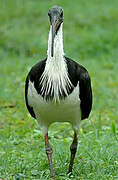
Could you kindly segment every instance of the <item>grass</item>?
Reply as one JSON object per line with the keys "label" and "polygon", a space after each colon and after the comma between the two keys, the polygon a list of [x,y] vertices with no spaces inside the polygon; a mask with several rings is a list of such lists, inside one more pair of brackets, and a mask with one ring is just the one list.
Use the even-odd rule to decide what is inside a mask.
{"label": "grass", "polygon": [[[88,179],[99,180],[114,180],[118,179],[118,91],[118,78],[117,74],[118,68],[118,9],[117,11],[118,4],[117,0],[92,0],[88,1],[84,0],[67,1],[59,0],[34,1],[14,0],[0,0],[0,88],[0,178],[6,180],[37,179],[44,180],[49,179],[49,171],[47,158],[45,152],[43,136],[39,126],[29,114],[25,106],[24,95],[24,87],[26,75],[32,66],[39,60],[45,58],[46,55],[49,26],[47,14],[49,8],[53,5],[61,5],[64,9],[64,44],[66,55],[84,65],[88,70],[91,75],[94,99],[92,112],[88,120],[83,121],[79,133],[78,131],[79,141],[78,152],[75,160],[73,176],[69,179],[84,180]],[[55,173],[58,180],[68,180],[69,178],[66,174],[69,162],[69,147],[72,141],[73,132],[71,127],[68,123],[62,124],[56,123],[50,126],[49,133],[50,139],[54,152],[53,157]]]}

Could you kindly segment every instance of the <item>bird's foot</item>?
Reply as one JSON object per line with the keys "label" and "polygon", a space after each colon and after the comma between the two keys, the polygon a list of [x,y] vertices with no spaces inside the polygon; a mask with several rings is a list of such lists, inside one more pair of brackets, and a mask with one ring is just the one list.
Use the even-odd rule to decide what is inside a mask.
{"label": "bird's foot", "polygon": [[69,177],[69,179],[72,175],[72,171],[68,170],[67,174]]}
{"label": "bird's foot", "polygon": [[72,166],[69,165],[69,168],[67,173],[70,177],[72,174]]}
{"label": "bird's foot", "polygon": [[56,180],[55,176],[52,176],[51,178],[52,180]]}

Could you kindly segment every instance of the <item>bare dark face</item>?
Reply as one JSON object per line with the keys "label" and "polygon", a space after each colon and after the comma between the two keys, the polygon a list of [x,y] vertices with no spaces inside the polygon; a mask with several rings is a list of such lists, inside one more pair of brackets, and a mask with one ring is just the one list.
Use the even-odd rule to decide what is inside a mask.
{"label": "bare dark face", "polygon": [[54,38],[58,31],[62,22],[63,22],[63,11],[61,7],[57,6],[53,6],[52,9],[51,7],[48,13],[50,19],[50,23],[52,27],[52,38],[51,51],[51,55],[53,58],[54,51],[53,53],[54,49],[53,51],[54,47],[53,49],[54,43]]}

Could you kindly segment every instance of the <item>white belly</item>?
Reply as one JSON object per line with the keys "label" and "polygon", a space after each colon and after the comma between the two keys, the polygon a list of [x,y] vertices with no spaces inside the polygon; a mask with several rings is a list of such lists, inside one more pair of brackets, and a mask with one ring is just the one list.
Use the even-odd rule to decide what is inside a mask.
{"label": "white belly", "polygon": [[34,113],[35,111],[36,118],[38,121],[44,133],[47,131],[49,125],[54,122],[70,122],[72,125],[74,130],[78,130],[80,122],[81,116],[80,106],[79,91],[79,84],[69,96],[57,103],[56,103],[53,101],[46,101],[39,95],[34,87],[34,84],[31,82],[29,82],[28,93],[28,103],[32,108],[33,106]]}

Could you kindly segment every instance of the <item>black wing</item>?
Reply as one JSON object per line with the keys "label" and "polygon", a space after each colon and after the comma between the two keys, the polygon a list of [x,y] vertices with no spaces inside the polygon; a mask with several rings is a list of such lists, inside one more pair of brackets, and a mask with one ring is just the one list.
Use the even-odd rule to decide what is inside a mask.
{"label": "black wing", "polygon": [[36,118],[33,108],[34,107],[31,107],[28,103],[28,97],[27,99],[28,91],[28,87],[29,81],[29,77],[27,75],[25,86],[25,99],[27,108],[29,112],[33,118]]}
{"label": "black wing", "polygon": [[36,118],[33,108],[34,107],[31,107],[28,103],[28,96],[27,98],[28,94],[28,91],[29,81],[34,82],[36,90],[37,88],[40,89],[38,86],[39,86],[39,83],[38,83],[41,76],[44,70],[45,66],[46,59],[44,60],[39,62],[33,66],[28,75],[26,79],[25,86],[25,99],[27,108],[32,117]]}
{"label": "black wing", "polygon": [[71,82],[74,86],[75,88],[77,85],[79,81],[79,92],[80,102],[81,100],[80,104],[81,112],[82,113],[81,118],[82,120],[86,118],[88,118],[89,115],[91,111],[92,107],[92,93],[91,82],[90,77],[87,70],[82,66],[69,58],[65,57],[66,59],[68,70],[69,77],[71,81]]}
{"label": "black wing", "polygon": [[79,82],[80,92],[79,96],[81,101],[80,105],[82,113],[82,115],[81,119],[89,118],[88,117],[91,111],[92,107],[92,93],[91,82],[90,77],[87,71],[83,72],[82,72],[79,77]]}

